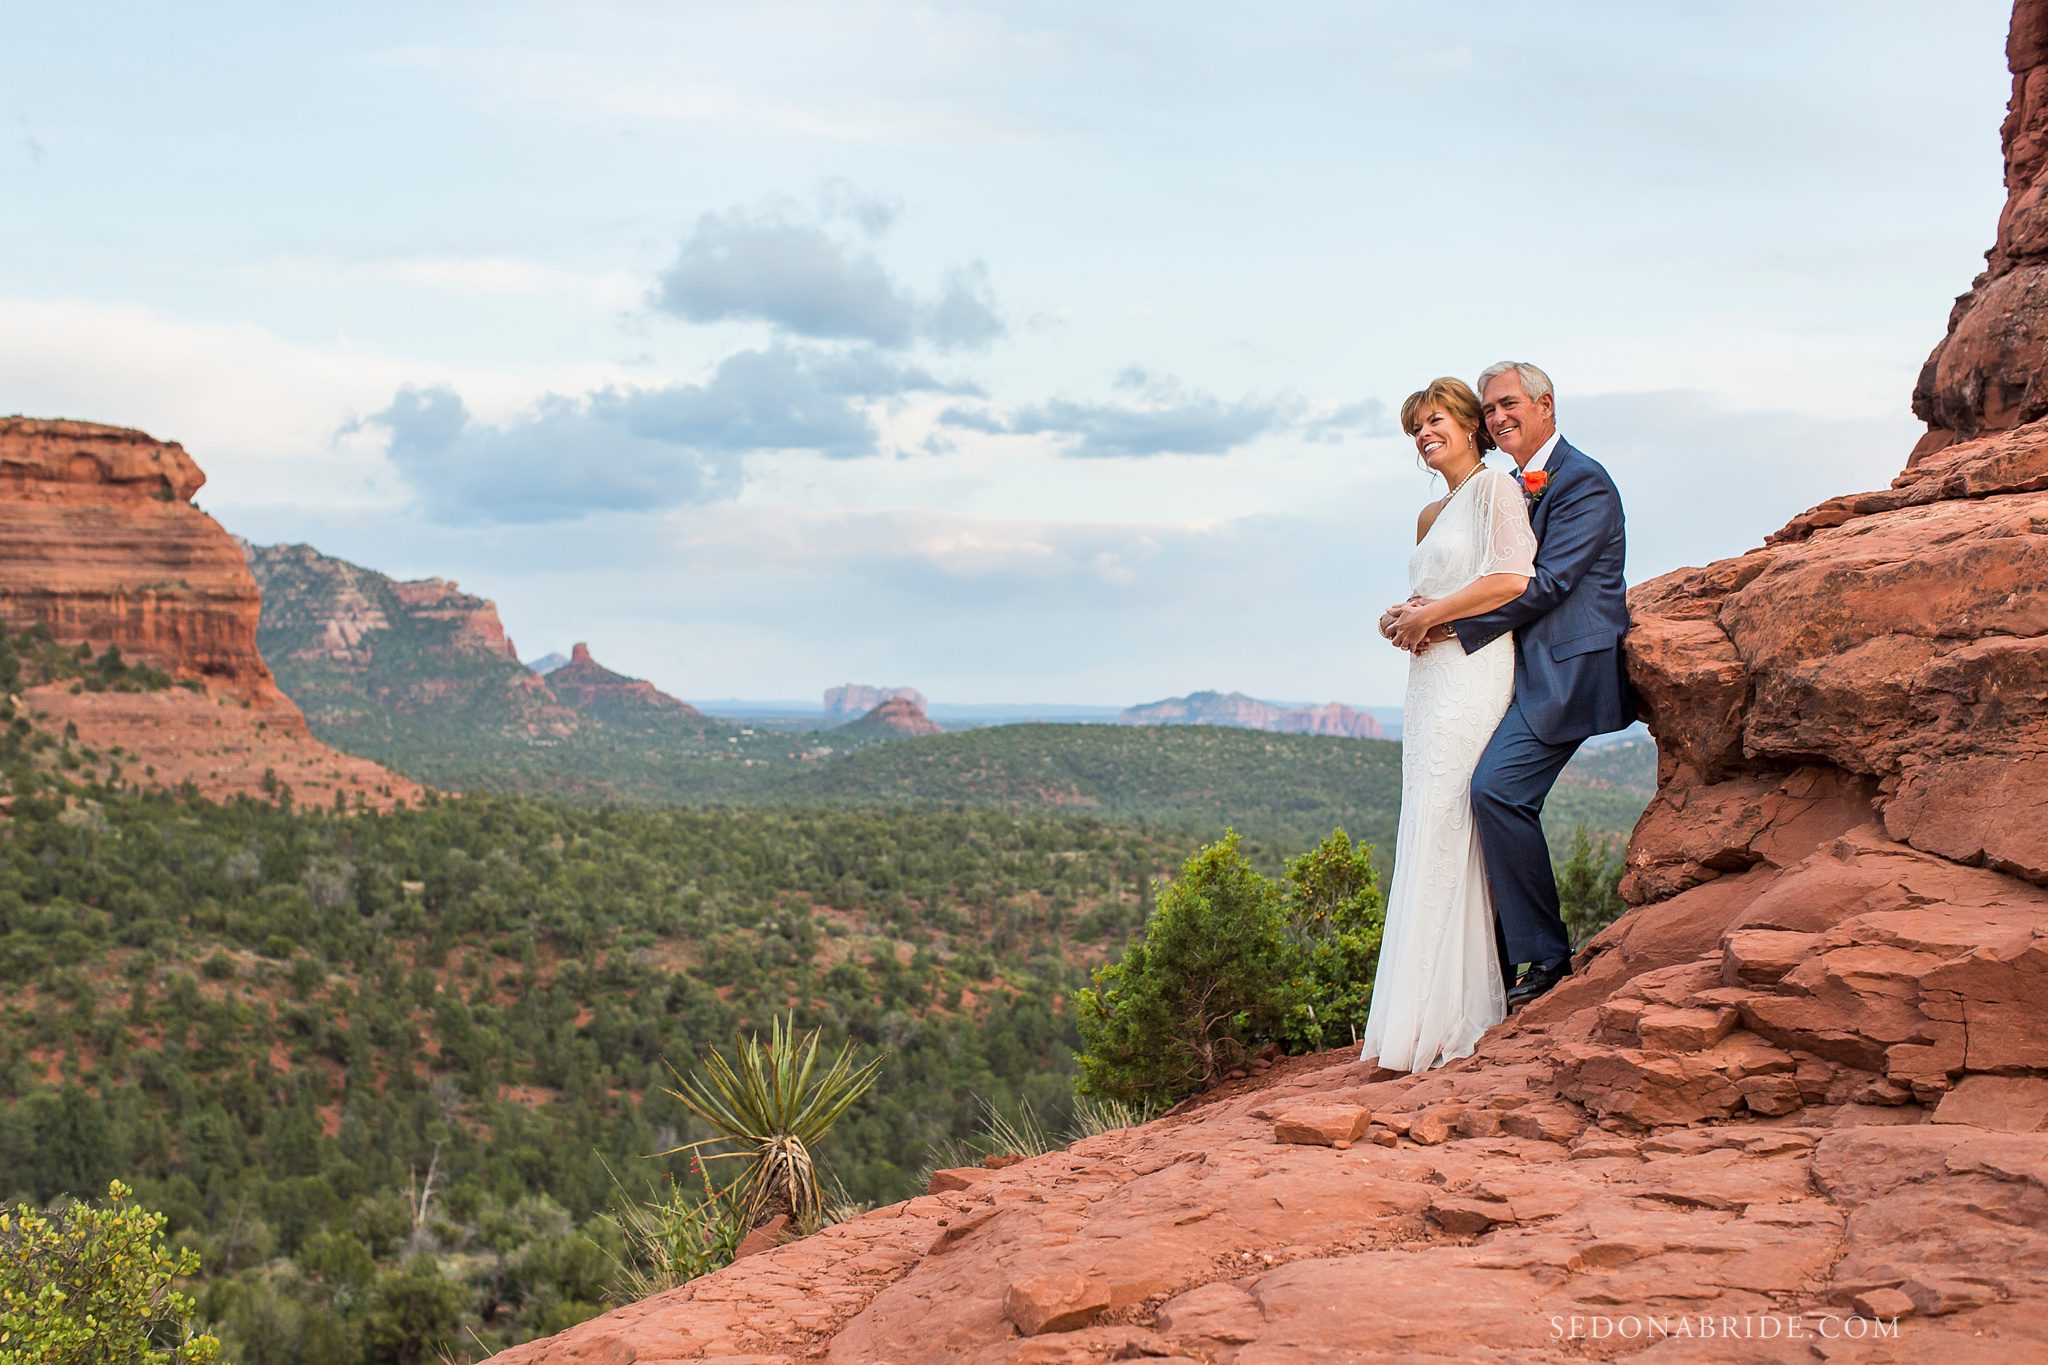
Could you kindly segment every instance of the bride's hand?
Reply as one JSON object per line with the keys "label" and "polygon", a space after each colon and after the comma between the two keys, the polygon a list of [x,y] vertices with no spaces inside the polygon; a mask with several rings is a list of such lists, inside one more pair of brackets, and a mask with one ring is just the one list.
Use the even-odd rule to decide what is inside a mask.
{"label": "bride's hand", "polygon": [[1411,611],[1403,614],[1394,626],[1393,641],[1398,647],[1411,652],[1419,652],[1442,638],[1442,627],[1428,622],[1424,612]]}
{"label": "bride's hand", "polygon": [[1418,595],[1390,607],[1379,617],[1378,628],[1383,637],[1392,641],[1395,637],[1395,632],[1405,614],[1428,599]]}

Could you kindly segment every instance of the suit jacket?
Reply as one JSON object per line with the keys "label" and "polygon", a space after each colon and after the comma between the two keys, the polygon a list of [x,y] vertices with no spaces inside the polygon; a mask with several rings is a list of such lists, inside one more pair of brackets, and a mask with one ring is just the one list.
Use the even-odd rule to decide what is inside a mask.
{"label": "suit jacket", "polygon": [[1516,700],[1536,737],[1548,744],[1563,744],[1627,727],[1635,718],[1635,701],[1627,679],[1621,643],[1629,627],[1624,581],[1625,529],[1622,504],[1614,482],[1602,466],[1560,438],[1545,464],[1549,484],[1532,508],[1532,526],[1538,542],[1532,579],[1520,597],[1490,612],[1451,623],[1466,651],[1473,652],[1508,630],[1516,632]]}

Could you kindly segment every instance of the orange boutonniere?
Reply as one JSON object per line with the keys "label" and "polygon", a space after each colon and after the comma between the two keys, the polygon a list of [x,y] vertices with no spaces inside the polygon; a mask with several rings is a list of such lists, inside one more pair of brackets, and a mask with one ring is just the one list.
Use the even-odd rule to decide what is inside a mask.
{"label": "orange boutonniere", "polygon": [[1537,470],[1521,475],[1521,482],[1525,494],[1532,502],[1540,500],[1549,483],[1549,476],[1547,471]]}

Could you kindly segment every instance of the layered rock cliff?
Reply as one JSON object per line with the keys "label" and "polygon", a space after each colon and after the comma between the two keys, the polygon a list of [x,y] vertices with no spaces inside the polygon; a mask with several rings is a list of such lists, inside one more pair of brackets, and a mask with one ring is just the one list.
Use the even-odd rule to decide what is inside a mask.
{"label": "layered rock cliff", "polygon": [[236,544],[191,501],[205,477],[181,445],[153,440],[142,432],[87,422],[0,417],[0,624],[12,628],[46,623],[61,640],[113,645],[178,677],[204,682],[210,689],[264,705],[278,700],[277,689],[255,643],[260,606],[257,587]]}
{"label": "layered rock cliff", "polygon": [[96,748],[125,750],[127,778],[165,786],[189,780],[208,795],[267,794],[286,781],[300,801],[362,800],[379,805],[420,794],[417,786],[378,766],[336,751],[312,738],[299,711],[279,690],[256,642],[262,602],[238,544],[190,501],[205,477],[182,447],[127,429],[86,422],[0,417],[0,624],[12,630],[45,624],[59,641],[112,647],[194,686],[147,693],[79,692],[60,686],[32,689],[27,702],[53,726],[76,725],[81,740]]}
{"label": "layered rock cliff", "polygon": [[[2039,359],[2019,345],[2036,322],[2019,246],[2038,206],[2034,179],[2022,174],[2000,229],[2012,269],[1980,286],[1937,360],[1976,375],[1892,487],[1816,507],[1748,555],[1649,582],[1633,592],[1629,661],[1661,750],[1660,792],[1629,847],[1629,913],[1581,951],[1572,979],[1489,1034],[1476,1055],[1418,1078],[1369,1073],[1344,1052],[1297,1060],[1215,1092],[1180,1113],[997,1170],[941,1172],[927,1195],[873,1212],[498,1358],[506,1362],[746,1360],[1072,1362],[1144,1357],[1233,1362],[1393,1358],[2002,1361],[2048,1357],[2048,727],[2048,421],[2029,421]],[[2037,112],[2047,0],[2023,0],[2015,15],[2008,159],[2024,167]]]}
{"label": "layered rock cliff", "polygon": [[443,733],[450,743],[470,744],[483,733],[543,743],[561,739],[578,728],[578,717],[551,693],[548,682],[521,664],[493,603],[441,578],[402,581],[303,545],[248,546],[249,564],[263,591],[260,643],[282,686],[305,709],[316,731],[342,744],[402,763],[421,742]]}

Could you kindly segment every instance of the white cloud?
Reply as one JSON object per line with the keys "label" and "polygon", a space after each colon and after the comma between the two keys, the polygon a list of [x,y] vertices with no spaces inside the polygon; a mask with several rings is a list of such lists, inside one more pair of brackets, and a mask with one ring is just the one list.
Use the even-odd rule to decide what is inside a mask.
{"label": "white cloud", "polygon": [[339,343],[318,345],[287,339],[256,323],[183,320],[141,306],[93,301],[0,298],[0,373],[7,375],[7,403],[29,415],[70,417],[139,428],[157,438],[182,443],[209,478],[199,500],[209,506],[265,504],[295,498],[328,508],[397,507],[413,496],[371,433],[336,434],[350,419],[384,408],[406,383],[443,383],[457,387],[480,417],[496,421],[520,410],[537,389],[593,390],[626,380],[620,368],[603,364],[566,367],[542,375],[474,367],[422,365],[408,358]]}
{"label": "white cloud", "polygon": [[404,374],[389,357],[345,347],[317,347],[287,342],[257,324],[178,321],[141,307],[95,302],[0,299],[0,372],[7,374],[10,402],[31,415],[63,416],[141,428],[157,438],[182,442],[210,479],[199,500],[264,500],[296,496],[344,507],[389,504],[401,496],[379,461],[365,461],[360,450],[330,443],[337,411],[388,394]]}
{"label": "white cloud", "polygon": [[870,240],[882,236],[896,215],[892,207],[833,182],[826,187],[821,212],[813,214],[783,196],[754,205],[701,213],[647,297],[653,309],[693,323],[745,320],[765,322],[784,332],[808,338],[854,339],[893,349],[921,341],[940,349],[984,349],[1004,332],[985,265],[978,261],[953,267],[931,299],[900,283],[866,242],[850,240],[841,220]]}

